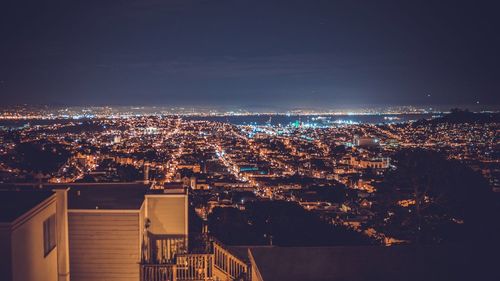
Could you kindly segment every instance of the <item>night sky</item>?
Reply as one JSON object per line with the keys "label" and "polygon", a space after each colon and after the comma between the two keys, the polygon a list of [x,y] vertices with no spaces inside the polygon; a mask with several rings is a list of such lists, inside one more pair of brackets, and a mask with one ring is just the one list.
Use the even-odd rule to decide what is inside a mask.
{"label": "night sky", "polygon": [[342,105],[441,105],[500,104],[500,1],[413,1],[349,0],[343,1],[201,0],[121,0],[49,1],[0,0],[0,104],[132,105],[281,106],[299,107],[304,106],[327,107]]}

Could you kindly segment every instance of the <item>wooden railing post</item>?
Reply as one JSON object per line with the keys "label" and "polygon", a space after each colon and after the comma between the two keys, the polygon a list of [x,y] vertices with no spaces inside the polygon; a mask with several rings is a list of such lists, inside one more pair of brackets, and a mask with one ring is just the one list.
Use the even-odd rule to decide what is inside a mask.
{"label": "wooden railing post", "polygon": [[203,256],[204,273],[204,280],[208,281],[208,256],[206,255]]}
{"label": "wooden railing post", "polygon": [[224,253],[225,257],[225,268],[227,279],[228,280],[230,280],[230,270],[229,255],[226,253]]}
{"label": "wooden railing post", "polygon": [[177,266],[174,264],[172,267],[172,281],[177,281]]}

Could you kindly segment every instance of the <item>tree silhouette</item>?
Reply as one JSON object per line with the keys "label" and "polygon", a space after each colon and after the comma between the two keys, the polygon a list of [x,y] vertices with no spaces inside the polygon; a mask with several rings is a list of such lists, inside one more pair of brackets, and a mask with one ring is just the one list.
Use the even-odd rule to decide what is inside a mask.
{"label": "tree silhouette", "polygon": [[410,149],[401,151],[394,156],[394,162],[398,168],[387,173],[384,183],[377,192],[377,204],[379,215],[378,220],[383,219],[381,226],[391,231],[399,232],[416,243],[433,243],[454,239],[461,234],[469,233],[479,233],[488,221],[488,217],[493,214],[498,203],[493,199],[494,195],[485,179],[478,173],[456,160],[449,160],[437,152],[420,149]]}
{"label": "tree silhouette", "polygon": [[233,208],[216,208],[209,217],[209,228],[211,233],[217,238],[227,244],[234,245],[268,245],[272,242],[273,245],[284,246],[323,246],[346,245],[365,245],[371,243],[370,239],[359,233],[341,226],[333,226],[321,220],[315,213],[304,210],[301,206],[295,203],[282,201],[270,201],[268,202],[253,202],[246,205],[245,211],[240,211]]}

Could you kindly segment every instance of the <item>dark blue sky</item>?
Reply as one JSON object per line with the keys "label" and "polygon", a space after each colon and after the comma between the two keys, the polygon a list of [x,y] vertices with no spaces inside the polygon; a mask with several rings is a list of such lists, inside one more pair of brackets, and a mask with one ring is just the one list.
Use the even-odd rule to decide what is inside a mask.
{"label": "dark blue sky", "polygon": [[166,105],[303,106],[433,104],[500,104],[500,6],[499,1],[406,1],[306,0],[302,1],[242,0],[120,0],[50,1],[0,0],[0,95],[2,104],[33,103],[59,103],[79,105]]}

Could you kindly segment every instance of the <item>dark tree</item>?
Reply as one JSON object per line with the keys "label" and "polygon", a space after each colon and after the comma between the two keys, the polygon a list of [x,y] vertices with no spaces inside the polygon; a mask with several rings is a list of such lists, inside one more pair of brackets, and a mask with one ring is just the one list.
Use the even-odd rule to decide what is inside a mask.
{"label": "dark tree", "polygon": [[135,181],[140,180],[143,178],[141,175],[140,171],[136,169],[133,165],[119,165],[117,168],[117,173],[120,179],[120,181],[127,182],[131,182]]}
{"label": "dark tree", "polygon": [[209,228],[210,234],[227,244],[234,245],[261,245],[266,243],[264,237],[259,235],[250,224],[244,213],[234,208],[215,208],[208,218]]}
{"label": "dark tree", "polygon": [[448,241],[474,233],[485,233],[485,226],[495,227],[487,218],[495,212],[497,202],[493,199],[493,193],[486,180],[478,173],[456,160],[448,160],[442,155],[435,152],[421,149],[410,149],[401,151],[394,156],[396,169],[387,173],[384,183],[377,192],[377,205],[381,227],[397,235],[402,235],[416,243],[431,243]]}
{"label": "dark tree", "polygon": [[58,144],[54,144],[46,142],[25,142],[17,144],[13,152],[9,154],[4,155],[1,160],[12,167],[27,171],[29,173],[40,173],[47,174],[56,172],[69,158],[72,154],[63,146]]}
{"label": "dark tree", "polygon": [[330,153],[332,155],[342,155],[346,153],[347,149],[348,148],[344,145],[338,145],[336,146],[331,148]]}
{"label": "dark tree", "polygon": [[291,192],[296,196],[300,198],[304,198],[307,202],[307,196],[310,192],[314,192],[314,199],[317,200],[325,201],[333,203],[343,203],[351,199],[357,198],[356,191],[348,188],[344,184],[340,184],[333,186],[313,186],[307,189],[303,189]]}
{"label": "dark tree", "polygon": [[368,238],[359,233],[340,226],[331,225],[321,220],[315,213],[304,210],[301,206],[295,203],[280,201],[270,201],[268,202],[254,202],[246,205],[246,210],[242,211],[232,208],[216,208],[213,213],[209,216],[209,227],[212,234],[217,238],[227,244],[238,245],[268,245],[270,244],[284,246],[323,246],[346,245],[365,245],[371,242]]}

